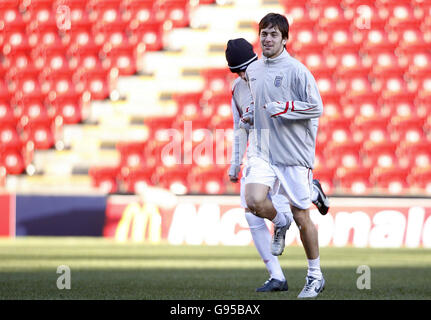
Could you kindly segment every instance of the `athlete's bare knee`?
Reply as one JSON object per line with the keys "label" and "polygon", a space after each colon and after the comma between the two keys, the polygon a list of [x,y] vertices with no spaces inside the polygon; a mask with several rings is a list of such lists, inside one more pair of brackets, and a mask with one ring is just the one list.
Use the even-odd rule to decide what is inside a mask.
{"label": "athlete's bare knee", "polygon": [[247,205],[250,210],[250,211],[254,213],[259,212],[264,208],[264,204],[265,198],[263,198],[260,196],[255,194],[251,194],[247,196],[246,197],[246,201]]}
{"label": "athlete's bare knee", "polygon": [[309,210],[299,209],[300,208],[291,207],[293,215],[294,220],[300,230],[301,229],[306,227],[311,223],[311,219],[309,214]]}

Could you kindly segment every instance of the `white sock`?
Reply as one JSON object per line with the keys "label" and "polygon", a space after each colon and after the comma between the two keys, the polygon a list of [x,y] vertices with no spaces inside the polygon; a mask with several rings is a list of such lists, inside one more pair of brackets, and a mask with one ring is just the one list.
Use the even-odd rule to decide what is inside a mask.
{"label": "white sock", "polygon": [[308,259],[308,269],[307,276],[310,276],[314,278],[320,279],[322,276],[321,270],[320,267],[320,255],[318,258],[314,259]]}
{"label": "white sock", "polygon": [[289,222],[289,221],[292,222],[294,221],[292,212],[289,210],[288,212],[284,212],[285,218],[286,216],[288,221],[286,221]]}
{"label": "white sock", "polygon": [[287,222],[284,213],[278,212],[277,213],[275,217],[272,221],[276,227],[281,227],[285,226]]}
{"label": "white sock", "polygon": [[259,254],[264,262],[267,269],[271,278],[284,281],[285,277],[277,257],[272,255],[270,248],[271,241],[272,237],[270,232],[265,223],[263,218],[258,217],[253,214],[249,212],[246,212],[246,218],[248,222],[250,229],[251,234],[256,248]]}
{"label": "white sock", "polygon": [[272,255],[273,256],[269,259],[271,260],[266,260],[265,265],[270,275],[270,278],[275,279],[282,281],[285,281],[285,277],[282,270],[279,262],[277,257]]}

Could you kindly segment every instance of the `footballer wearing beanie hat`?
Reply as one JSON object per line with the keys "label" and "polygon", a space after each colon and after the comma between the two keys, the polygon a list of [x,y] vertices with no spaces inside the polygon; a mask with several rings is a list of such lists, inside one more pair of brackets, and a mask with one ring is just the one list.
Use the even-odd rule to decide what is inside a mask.
{"label": "footballer wearing beanie hat", "polygon": [[242,38],[237,39],[229,40],[227,44],[227,48],[225,53],[229,68],[232,73],[237,73],[241,71],[245,71],[248,65],[254,61],[258,59],[258,55],[254,52],[251,44],[246,40]]}

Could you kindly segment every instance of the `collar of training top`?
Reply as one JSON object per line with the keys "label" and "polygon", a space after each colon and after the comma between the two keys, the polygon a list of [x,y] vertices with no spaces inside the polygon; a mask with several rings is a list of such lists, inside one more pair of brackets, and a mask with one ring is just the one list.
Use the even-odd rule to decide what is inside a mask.
{"label": "collar of training top", "polygon": [[287,49],[283,49],[282,53],[278,56],[274,58],[268,58],[263,55],[262,54],[262,58],[264,62],[265,63],[276,63],[285,58],[290,56],[286,50]]}

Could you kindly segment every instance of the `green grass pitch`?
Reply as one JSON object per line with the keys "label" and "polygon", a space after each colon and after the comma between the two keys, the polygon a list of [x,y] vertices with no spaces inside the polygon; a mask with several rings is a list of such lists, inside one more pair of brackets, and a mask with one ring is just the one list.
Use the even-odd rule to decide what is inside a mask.
{"label": "green grass pitch", "polygon": [[[289,284],[289,292],[267,293],[256,293],[255,289],[267,279],[268,274],[254,247],[216,246],[175,246],[164,243],[155,245],[131,243],[116,243],[112,240],[100,238],[69,238],[24,237],[13,239],[0,239],[0,299],[78,299],[187,300],[221,300],[228,299],[251,300],[295,300],[305,282],[306,261],[302,246],[287,247],[280,260]],[[321,247],[321,264],[327,284],[325,291],[316,299],[431,299],[431,249],[386,249]],[[57,289],[57,268],[61,265],[68,265],[71,271],[71,289]],[[356,273],[359,265],[368,265],[371,271],[371,289],[357,289],[357,281],[361,274]]]}

